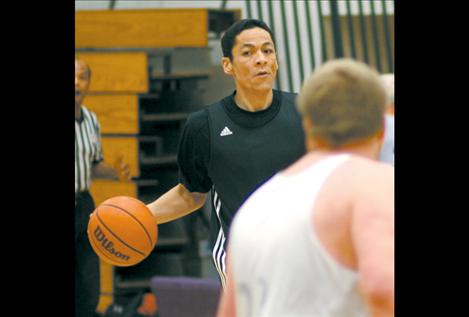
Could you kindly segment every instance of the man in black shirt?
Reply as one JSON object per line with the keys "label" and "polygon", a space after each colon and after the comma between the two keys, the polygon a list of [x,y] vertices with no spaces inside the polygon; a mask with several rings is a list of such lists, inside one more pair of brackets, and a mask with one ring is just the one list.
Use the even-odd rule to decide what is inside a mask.
{"label": "man in black shirt", "polygon": [[158,222],[163,223],[177,219],[202,207],[206,200],[208,191],[212,192],[211,240],[213,244],[212,256],[223,286],[226,284],[225,247],[231,222],[238,209],[244,201],[253,191],[274,174],[292,163],[305,153],[304,137],[300,117],[296,110],[295,104],[296,94],[272,90],[278,67],[276,51],[271,31],[265,23],[258,20],[247,19],[236,22],[225,33],[221,41],[224,56],[221,61],[224,72],[233,77],[236,88],[233,94],[190,115],[186,123],[179,145],[178,162],[180,173],[180,183],[156,200],[148,205]]}

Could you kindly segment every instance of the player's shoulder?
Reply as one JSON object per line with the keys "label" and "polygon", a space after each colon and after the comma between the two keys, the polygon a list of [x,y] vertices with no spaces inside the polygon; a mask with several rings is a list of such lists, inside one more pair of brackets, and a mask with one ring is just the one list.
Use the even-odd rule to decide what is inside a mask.
{"label": "player's shoulder", "polygon": [[393,212],[394,190],[394,167],[390,164],[381,162],[359,157],[353,157],[349,162],[347,174],[340,179],[346,187],[342,187],[345,199],[348,203],[357,213],[373,211],[373,212],[382,211]]}
{"label": "player's shoulder", "polygon": [[373,183],[381,181],[388,180],[393,181],[394,177],[394,167],[390,164],[354,155],[351,155],[347,163],[348,164],[344,164],[344,174],[348,176],[351,182],[364,182]]}
{"label": "player's shoulder", "polygon": [[205,106],[201,109],[191,113],[188,117],[185,124],[185,128],[186,132],[194,133],[198,134],[202,132],[205,136],[209,129],[209,112],[215,109],[223,107],[222,100],[218,101],[213,103]]}
{"label": "player's shoulder", "polygon": [[282,103],[287,104],[295,105],[298,94],[297,93],[285,92],[287,91],[274,90],[274,92],[278,94],[281,99]]}
{"label": "player's shoulder", "polygon": [[206,108],[202,109],[194,112],[189,115],[187,119],[185,124],[185,128],[186,130],[195,132],[195,133],[208,126],[207,124],[208,120],[208,113]]}
{"label": "player's shoulder", "polygon": [[96,113],[87,108],[86,106],[82,105],[81,106],[82,113],[87,120],[93,120],[91,121],[96,122],[98,121]]}
{"label": "player's shoulder", "polygon": [[208,117],[207,110],[208,109],[204,108],[202,109],[201,109],[191,113],[188,117],[187,120],[187,122],[191,122],[193,124],[197,124],[200,122],[204,122],[204,124]]}
{"label": "player's shoulder", "polygon": [[372,170],[386,172],[393,172],[394,168],[393,166],[387,163],[381,162],[377,160],[373,160],[368,158],[356,155],[350,155],[348,161],[350,166],[348,167],[351,168],[361,170]]}
{"label": "player's shoulder", "polygon": [[188,123],[198,125],[203,124],[207,124],[207,123],[209,116],[209,112],[223,107],[223,100],[219,100],[219,101],[209,104],[205,106],[201,109],[190,114],[187,120]]}
{"label": "player's shoulder", "polygon": [[298,93],[289,92],[285,91],[277,90],[273,89],[275,90],[273,91],[279,93],[282,97],[291,98],[296,98],[298,95]]}
{"label": "player's shoulder", "polygon": [[89,109],[84,105],[79,106],[81,107],[81,110],[83,114],[88,115],[95,115],[95,113]]}

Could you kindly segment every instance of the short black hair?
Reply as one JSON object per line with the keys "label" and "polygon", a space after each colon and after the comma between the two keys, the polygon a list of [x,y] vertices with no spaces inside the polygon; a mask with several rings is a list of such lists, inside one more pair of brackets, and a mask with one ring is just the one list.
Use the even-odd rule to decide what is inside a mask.
{"label": "short black hair", "polygon": [[232,52],[233,47],[235,44],[235,40],[238,34],[245,30],[254,28],[258,27],[263,29],[268,32],[271,37],[275,47],[274,37],[271,30],[266,23],[260,20],[254,19],[243,19],[236,22],[227,29],[223,36],[221,40],[222,49],[224,57],[228,57],[231,61],[233,59]]}

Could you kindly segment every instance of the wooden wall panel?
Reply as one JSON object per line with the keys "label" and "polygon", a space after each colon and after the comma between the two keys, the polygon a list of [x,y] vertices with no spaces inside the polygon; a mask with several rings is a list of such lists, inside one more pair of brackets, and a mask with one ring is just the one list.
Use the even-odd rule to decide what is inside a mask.
{"label": "wooden wall panel", "polygon": [[150,9],[146,10],[105,10],[75,11],[75,48],[151,48],[174,47],[204,47],[208,45],[208,11],[204,9]]}
{"label": "wooden wall panel", "polygon": [[129,165],[130,171],[132,177],[139,177],[139,163],[138,150],[139,152],[138,138],[134,137],[111,137],[103,136],[101,139],[103,153],[105,161],[112,165],[120,158]]}
{"label": "wooden wall panel", "polygon": [[116,92],[145,93],[149,90],[148,59],[146,53],[142,52],[123,52],[101,53],[87,53],[76,53],[77,57],[87,62],[90,67],[92,75],[91,76],[89,91],[90,93],[99,92]]}
{"label": "wooden wall panel", "polygon": [[119,94],[115,95],[90,95],[86,96],[83,103],[90,110],[96,113],[100,124],[102,134],[138,134],[139,130],[138,95]]}

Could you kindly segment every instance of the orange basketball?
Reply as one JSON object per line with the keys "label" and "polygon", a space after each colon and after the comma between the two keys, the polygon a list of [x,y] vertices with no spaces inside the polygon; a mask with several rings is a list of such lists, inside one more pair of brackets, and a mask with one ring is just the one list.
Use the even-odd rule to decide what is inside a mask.
{"label": "orange basketball", "polygon": [[88,225],[87,231],[91,246],[100,258],[104,261],[115,266],[132,266],[144,260],[152,251],[156,243],[158,230],[156,220],[146,205],[137,199],[125,196],[118,196],[109,199],[100,204],[91,215]]}

